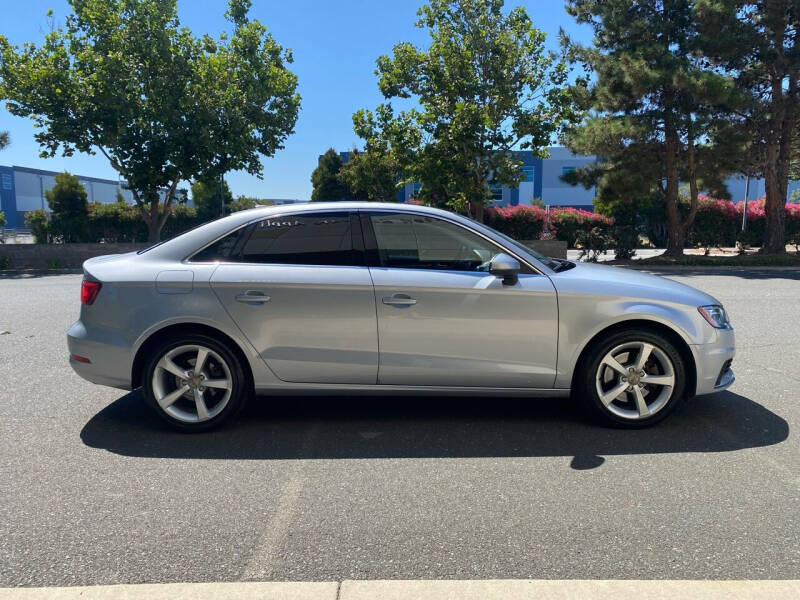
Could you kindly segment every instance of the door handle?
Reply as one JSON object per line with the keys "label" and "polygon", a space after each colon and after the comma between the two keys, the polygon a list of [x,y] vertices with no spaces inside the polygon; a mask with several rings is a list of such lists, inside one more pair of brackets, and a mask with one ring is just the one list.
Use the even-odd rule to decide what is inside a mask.
{"label": "door handle", "polygon": [[246,293],[240,294],[235,297],[236,300],[243,303],[258,304],[262,304],[270,301],[271,297],[262,293],[253,291],[247,291]]}
{"label": "door handle", "polygon": [[382,298],[382,303],[386,305],[392,306],[403,307],[411,306],[416,304],[417,300],[405,294],[396,294],[392,296],[387,296]]}

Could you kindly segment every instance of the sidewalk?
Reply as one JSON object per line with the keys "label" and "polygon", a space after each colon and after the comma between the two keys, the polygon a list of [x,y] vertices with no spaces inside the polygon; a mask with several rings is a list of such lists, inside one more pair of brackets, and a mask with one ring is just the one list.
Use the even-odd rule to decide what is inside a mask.
{"label": "sidewalk", "polygon": [[636,580],[422,580],[405,581],[399,580],[346,580],[342,582],[275,582],[156,584],[56,588],[0,588],[0,600],[305,600],[596,600],[676,600],[793,600],[800,597],[800,580],[722,581]]}

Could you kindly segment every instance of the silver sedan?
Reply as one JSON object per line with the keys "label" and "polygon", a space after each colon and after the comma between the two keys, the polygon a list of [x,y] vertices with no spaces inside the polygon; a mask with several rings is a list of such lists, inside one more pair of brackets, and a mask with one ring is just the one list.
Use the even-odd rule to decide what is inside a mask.
{"label": "silver sedan", "polygon": [[248,210],[214,221],[138,253],[97,257],[84,263],[80,318],[68,331],[70,362],[77,374],[94,383],[125,389],[143,388],[145,401],[171,426],[196,432],[214,427],[233,417],[253,394],[426,394],[576,398],[604,424],[641,428],[662,420],[686,398],[725,389],[733,383],[734,334],[722,305],[712,297],[689,286],[629,270],[548,258],[482,224],[442,210],[400,204],[322,203]]}

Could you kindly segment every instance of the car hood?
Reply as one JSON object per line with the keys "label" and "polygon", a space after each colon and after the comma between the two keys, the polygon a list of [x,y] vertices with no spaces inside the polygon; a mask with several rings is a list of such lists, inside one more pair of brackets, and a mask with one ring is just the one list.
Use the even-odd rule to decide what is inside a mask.
{"label": "car hood", "polygon": [[720,304],[714,297],[693,287],[662,277],[626,268],[600,265],[591,263],[575,262],[575,267],[552,276],[553,283],[559,292],[566,291],[649,299],[671,302],[693,306]]}

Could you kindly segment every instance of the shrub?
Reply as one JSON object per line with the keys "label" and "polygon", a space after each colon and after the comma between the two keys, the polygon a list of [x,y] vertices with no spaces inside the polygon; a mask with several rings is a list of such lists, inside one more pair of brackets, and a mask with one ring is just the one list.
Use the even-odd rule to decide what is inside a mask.
{"label": "shrub", "polygon": [[546,211],[538,206],[520,206],[488,208],[485,212],[484,220],[487,225],[513,238],[520,240],[535,240],[540,238],[546,221]]}
{"label": "shrub", "polygon": [[26,213],[25,222],[30,229],[36,243],[50,243],[49,222],[48,213],[42,209],[37,209]]}
{"label": "shrub", "polygon": [[704,247],[707,255],[711,247],[734,246],[737,238],[737,226],[741,221],[741,217],[737,212],[736,205],[727,200],[711,198],[701,195],[698,200],[698,207],[694,222],[689,232],[688,241],[689,245]]}
{"label": "shrub", "polygon": [[51,211],[50,220],[50,237],[63,242],[82,242],[89,241],[88,226],[88,207],[86,190],[75,176],[66,172],[55,175],[55,185],[44,193]]}
{"label": "shrub", "polygon": [[800,203],[790,203],[786,205],[786,217],[785,221],[786,231],[786,240],[788,244],[793,244],[798,251],[800,251]]}
{"label": "shrub", "polygon": [[766,221],[763,198],[755,201],[749,201],[747,205],[747,211],[746,228],[744,232],[741,231],[741,224],[744,211],[744,202],[740,202],[736,204],[737,219],[737,229],[736,238],[744,247],[761,246],[764,237]]}
{"label": "shrub", "polygon": [[5,226],[7,222],[5,218],[5,215],[3,211],[0,211],[0,228],[4,227]]}
{"label": "shrub", "polygon": [[610,232],[607,228],[595,227],[588,231],[579,231],[577,241],[581,248],[580,258],[587,257],[587,262],[596,262],[599,255],[610,249],[613,245],[614,241],[611,237]]}
{"label": "shrub", "polygon": [[110,204],[96,203],[89,204],[89,224],[90,236],[93,242],[122,243],[145,242],[148,236],[147,228],[137,207],[128,204],[123,201]]}
{"label": "shrub", "polygon": [[554,230],[556,239],[566,241],[569,247],[575,247],[578,236],[581,232],[586,233],[590,232],[594,228],[598,228],[602,230],[609,230],[613,224],[613,220],[608,217],[595,213],[580,209],[570,208],[555,208],[550,211],[550,216],[549,223]]}
{"label": "shrub", "polygon": [[3,270],[8,269],[9,265],[9,259],[6,257],[0,257],[0,270]]}

